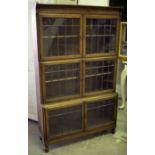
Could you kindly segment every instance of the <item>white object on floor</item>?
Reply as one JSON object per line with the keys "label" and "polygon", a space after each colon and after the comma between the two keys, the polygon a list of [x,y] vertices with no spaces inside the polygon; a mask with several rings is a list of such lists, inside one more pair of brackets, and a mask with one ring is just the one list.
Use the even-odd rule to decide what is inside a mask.
{"label": "white object on floor", "polygon": [[125,107],[126,95],[126,85],[127,71],[127,62],[123,61],[122,62],[124,65],[124,69],[122,70],[121,77],[121,92],[122,96],[121,94],[122,98],[122,103],[119,108],[122,109],[126,108]]}

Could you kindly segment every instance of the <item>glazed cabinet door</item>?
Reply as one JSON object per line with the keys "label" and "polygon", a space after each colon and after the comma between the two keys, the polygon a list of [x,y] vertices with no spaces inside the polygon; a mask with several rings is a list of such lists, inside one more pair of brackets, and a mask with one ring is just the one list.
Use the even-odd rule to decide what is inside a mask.
{"label": "glazed cabinet door", "polygon": [[91,129],[96,128],[110,124],[114,123],[116,118],[115,119],[116,115],[116,109],[115,111],[116,105],[116,99],[112,98],[114,99],[106,99],[95,101],[88,102],[86,105],[87,116],[86,121],[87,119],[87,125],[86,125],[88,130]]}
{"label": "glazed cabinet door", "polygon": [[80,61],[65,61],[61,62],[55,61],[57,62],[51,62],[46,64],[46,63],[42,65],[43,85],[43,95],[45,102],[59,100],[72,98],[79,97],[81,93],[80,89],[81,87],[81,80]]}
{"label": "glazed cabinet door", "polygon": [[107,59],[109,60],[103,59],[89,59],[85,61],[85,95],[102,93],[104,92],[113,91],[114,89],[115,83],[116,65],[116,59]]}
{"label": "glazed cabinet door", "polygon": [[84,54],[88,57],[90,56],[94,56],[103,55],[101,56],[110,55],[116,55],[117,40],[118,26],[118,17],[110,16],[94,15],[95,16],[90,15],[86,15],[84,19],[85,23],[85,28],[84,35],[85,33],[84,45],[85,43],[84,52],[85,50]]}
{"label": "glazed cabinet door", "polygon": [[68,135],[74,133],[81,132],[83,130],[82,115],[82,104],[78,104],[70,107],[61,108],[49,110],[47,112],[47,130],[48,136],[49,138],[60,137],[66,135]]}
{"label": "glazed cabinet door", "polygon": [[39,23],[40,27],[39,31],[40,39],[40,54],[41,60],[49,60],[65,58],[71,58],[80,57],[80,55],[81,49],[80,51],[81,45],[81,19],[80,15],[76,15],[56,14],[58,15],[52,14],[48,15],[44,14],[46,15],[40,15],[39,18]]}

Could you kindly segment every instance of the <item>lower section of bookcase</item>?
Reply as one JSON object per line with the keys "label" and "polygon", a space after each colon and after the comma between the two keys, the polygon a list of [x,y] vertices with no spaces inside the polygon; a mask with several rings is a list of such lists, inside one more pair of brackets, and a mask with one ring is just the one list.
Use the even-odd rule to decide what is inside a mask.
{"label": "lower section of bookcase", "polygon": [[114,93],[113,94],[89,98],[87,98],[76,100],[71,100],[67,102],[57,103],[51,105],[51,104],[42,108],[43,114],[43,133],[41,133],[42,140],[45,146],[45,152],[48,152],[48,145],[54,143],[79,137],[89,135],[94,133],[101,132],[105,130],[110,130],[113,134],[115,131],[116,126],[117,110],[117,95],[118,94]]}

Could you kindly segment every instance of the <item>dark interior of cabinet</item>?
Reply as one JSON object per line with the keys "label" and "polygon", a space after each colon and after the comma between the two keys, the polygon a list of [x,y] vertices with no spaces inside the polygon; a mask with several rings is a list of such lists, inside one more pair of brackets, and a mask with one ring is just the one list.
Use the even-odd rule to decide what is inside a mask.
{"label": "dark interior of cabinet", "polygon": [[43,50],[44,56],[56,56],[75,55],[79,55],[80,53],[80,19],[78,18],[43,18],[42,24],[43,30],[43,37],[42,35],[43,43]]}
{"label": "dark interior of cabinet", "polygon": [[90,18],[92,19],[86,19],[86,53],[89,54],[100,53],[104,53],[117,52],[115,51],[116,35],[116,28],[117,20],[115,19],[94,19]]}
{"label": "dark interior of cabinet", "polygon": [[114,68],[115,63],[114,60],[102,60],[100,61],[86,62],[85,83],[85,92],[87,93],[96,91],[100,91],[104,90],[111,89],[113,88]]}
{"label": "dark interior of cabinet", "polygon": [[64,108],[58,109],[49,111],[48,114],[48,120],[49,136],[52,137],[59,135],[63,135],[78,131],[82,130],[82,106],[80,105],[75,106],[66,108]]}
{"label": "dark interior of cabinet", "polygon": [[80,63],[69,63],[65,64],[47,65],[45,67],[45,80],[46,98],[49,99],[55,99],[61,97],[61,98],[63,97],[75,95],[79,95],[80,93]]}
{"label": "dark interior of cabinet", "polygon": [[114,101],[115,101],[114,99],[110,99],[110,100],[97,101],[92,103],[87,104],[87,124],[88,128],[92,128],[96,126],[104,125],[106,123],[112,122],[114,119],[114,104],[115,106]]}

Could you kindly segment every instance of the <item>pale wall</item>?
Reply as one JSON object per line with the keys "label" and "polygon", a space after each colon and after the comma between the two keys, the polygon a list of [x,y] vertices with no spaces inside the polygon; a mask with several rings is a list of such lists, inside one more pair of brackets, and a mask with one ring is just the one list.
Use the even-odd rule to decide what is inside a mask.
{"label": "pale wall", "polygon": [[109,6],[109,0],[79,0],[79,5],[90,5],[103,6]]}

